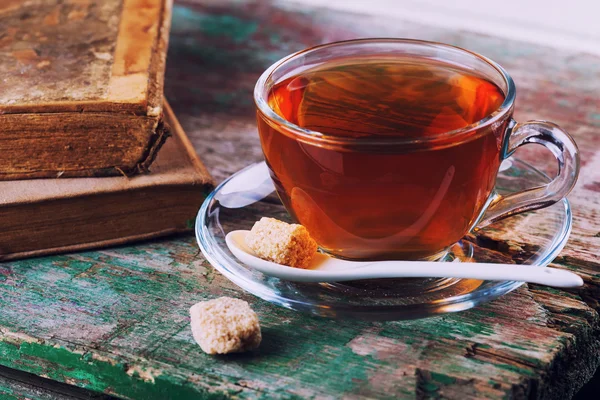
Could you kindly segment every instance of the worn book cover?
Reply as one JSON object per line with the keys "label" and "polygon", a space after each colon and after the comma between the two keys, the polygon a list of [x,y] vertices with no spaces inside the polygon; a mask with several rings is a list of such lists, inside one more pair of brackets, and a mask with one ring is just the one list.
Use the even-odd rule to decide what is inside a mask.
{"label": "worn book cover", "polygon": [[0,133],[0,180],[53,177],[100,176],[123,174],[130,175],[147,170],[167,136],[163,126],[162,92],[172,0],[2,0],[0,6]]}
{"label": "worn book cover", "polygon": [[187,231],[191,229],[197,213],[205,196],[213,188],[212,180],[171,110],[165,102],[166,123],[170,126],[172,138],[167,142],[155,161],[152,173],[133,177],[78,178],[26,180],[0,182],[0,217],[2,233],[0,237],[0,261],[24,257],[96,248]]}

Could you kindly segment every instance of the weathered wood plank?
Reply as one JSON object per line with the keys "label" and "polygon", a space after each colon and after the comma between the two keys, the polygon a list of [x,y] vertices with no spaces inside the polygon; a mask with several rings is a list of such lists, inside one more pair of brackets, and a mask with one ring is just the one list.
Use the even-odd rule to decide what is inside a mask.
{"label": "weathered wood plank", "polygon": [[[175,9],[167,76],[166,93],[187,132],[217,181],[250,163],[261,159],[251,94],[255,79],[269,64],[287,53],[322,42],[365,36],[408,36],[454,43],[485,54],[506,66],[518,85],[517,119],[548,118],[571,130],[583,149],[583,176],[571,198],[575,214],[573,237],[554,265],[576,270],[586,278],[584,290],[568,292],[539,287],[525,287],[499,300],[467,312],[418,321],[374,323],[316,319],[273,306],[244,293],[212,269],[199,253],[192,236],[108,250],[0,264],[0,363],[98,391],[130,398],[333,398],[379,397],[384,398],[569,398],[592,375],[600,359],[600,331],[597,302],[600,263],[597,258],[600,223],[597,212],[600,181],[598,174],[600,114],[600,59],[593,57],[462,32],[453,32],[390,19],[369,17],[315,9],[292,10],[276,2],[204,2],[179,4]],[[257,311],[264,328],[264,343],[256,353],[213,358],[201,353],[192,338],[186,309],[196,301],[226,294],[248,300]],[[511,236],[510,246],[525,247],[532,233]],[[532,151],[520,154],[540,164],[541,153]]]}
{"label": "weathered wood plank", "polygon": [[63,383],[41,378],[35,375],[4,367],[0,367],[0,398],[4,400],[74,400],[78,399],[97,400],[115,400],[114,397],[98,393],[91,392],[87,390]]}
{"label": "weathered wood plank", "polygon": [[[277,308],[244,294],[197,257],[193,238],[175,241],[151,243],[142,246],[14,263],[4,274],[2,301],[14,305],[1,318],[0,354],[5,365],[130,398],[163,398],[167,392],[174,398],[187,398],[199,394],[231,394],[251,398],[258,394],[285,397],[289,395],[335,397],[338,392],[380,397],[390,393],[411,396],[417,387],[441,393],[454,390],[468,380],[475,382],[479,394],[499,398],[509,393],[520,393],[543,398],[562,381],[564,385],[574,385],[574,381],[565,381],[560,378],[570,370],[580,382],[590,376],[593,361],[582,356],[573,357],[567,349],[575,345],[588,357],[597,358],[597,345],[591,336],[598,321],[597,315],[583,302],[574,299],[569,305],[570,316],[555,313],[551,295],[533,293],[523,289],[503,299],[473,311],[422,321],[380,323],[341,321],[335,323],[337,330],[332,334],[331,321],[311,318]],[[202,354],[190,337],[187,307],[195,301],[221,294],[240,296],[251,302],[262,318],[265,340],[261,350],[253,355],[214,358]],[[337,370],[336,379],[314,380],[320,376],[327,376]],[[558,362],[570,367],[563,370],[554,369]],[[35,338],[24,334],[34,328]],[[541,375],[552,377],[551,381],[540,380]]]}

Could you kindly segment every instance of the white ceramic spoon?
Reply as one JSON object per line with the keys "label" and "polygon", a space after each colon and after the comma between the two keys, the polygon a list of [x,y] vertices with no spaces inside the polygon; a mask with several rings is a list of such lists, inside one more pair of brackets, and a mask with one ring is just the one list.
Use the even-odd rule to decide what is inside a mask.
{"label": "white ceramic spoon", "polygon": [[566,288],[583,286],[583,281],[581,277],[568,271],[554,268],[505,264],[477,263],[410,261],[383,261],[361,262],[342,260],[320,253],[315,255],[308,269],[295,268],[268,261],[258,258],[246,244],[245,238],[249,231],[243,230],[236,230],[226,235],[226,243],[231,252],[241,261],[247,265],[267,275],[277,277],[285,280],[303,282],[334,282],[364,279],[395,278],[426,278],[430,277],[467,278],[482,280],[505,281],[521,281]]}

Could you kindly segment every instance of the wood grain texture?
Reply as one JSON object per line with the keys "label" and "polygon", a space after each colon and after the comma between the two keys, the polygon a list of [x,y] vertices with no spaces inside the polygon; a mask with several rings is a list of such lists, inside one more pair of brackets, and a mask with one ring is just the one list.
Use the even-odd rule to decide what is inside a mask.
{"label": "wood grain texture", "polygon": [[[220,275],[201,257],[192,236],[106,250],[0,264],[0,363],[79,386],[132,399],[203,398],[352,398],[501,398],[562,399],[571,397],[592,375],[600,360],[600,329],[598,316],[600,225],[598,210],[600,143],[600,58],[462,32],[449,31],[392,19],[369,17],[317,9],[295,9],[281,3],[225,1],[205,1],[201,3],[181,3],[175,7],[165,90],[184,128],[211,172],[219,181],[246,165],[262,158],[255,127],[252,91],[256,79],[267,66],[286,54],[318,43],[367,36],[415,37],[456,44],[479,52],[503,64],[515,79],[518,88],[517,119],[549,119],[570,130],[580,145],[583,162],[582,176],[572,196],[574,227],[570,242],[552,266],[571,269],[583,275],[587,285],[581,290],[566,292],[531,285],[471,311],[418,321],[377,323],[318,319],[279,308],[244,293]],[[224,295],[247,299],[260,316],[264,336],[262,348],[252,354],[215,357],[203,355],[192,339],[187,308],[198,301]],[[520,235],[490,237],[486,247],[508,249],[517,255],[526,250],[533,236],[544,232],[530,232]],[[545,153],[524,149],[518,155],[552,171]]]}
{"label": "wood grain texture", "polygon": [[47,379],[41,378],[35,375],[4,367],[0,367],[0,397],[4,400],[74,400],[78,399],[91,400],[115,400],[113,396],[97,393],[93,393],[81,388]]}

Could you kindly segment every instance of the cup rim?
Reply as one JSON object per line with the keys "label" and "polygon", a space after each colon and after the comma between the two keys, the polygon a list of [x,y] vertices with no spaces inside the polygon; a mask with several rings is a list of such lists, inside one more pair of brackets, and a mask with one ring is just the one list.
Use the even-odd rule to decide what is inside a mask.
{"label": "cup rim", "polygon": [[[513,107],[516,95],[516,88],[513,80],[506,70],[496,62],[484,56],[461,47],[433,41],[399,38],[368,38],[337,41],[319,45],[302,50],[286,56],[274,63],[260,75],[254,89],[254,101],[259,111],[268,118],[268,123],[279,130],[283,129],[287,133],[306,141],[318,144],[345,145],[359,146],[364,145],[370,146],[375,145],[406,145],[433,144],[461,136],[476,129],[487,127],[502,119]],[[361,138],[332,135],[304,128],[286,120],[274,111],[269,105],[265,96],[264,89],[265,85],[274,72],[281,67],[300,56],[331,47],[343,46],[357,43],[392,43],[442,47],[465,53],[484,61],[498,72],[504,81],[507,89],[503,103],[493,112],[482,119],[464,127],[430,137],[414,138],[408,139],[395,137]]]}

